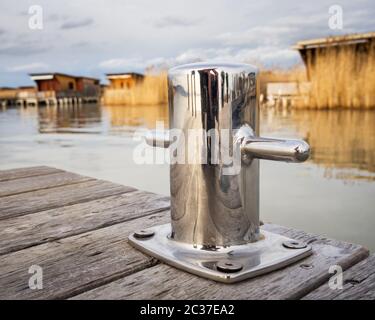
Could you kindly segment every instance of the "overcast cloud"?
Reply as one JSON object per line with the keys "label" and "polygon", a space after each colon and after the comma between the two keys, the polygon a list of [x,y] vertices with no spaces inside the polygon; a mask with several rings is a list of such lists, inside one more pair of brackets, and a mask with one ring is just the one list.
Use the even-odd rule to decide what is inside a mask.
{"label": "overcast cloud", "polygon": [[[21,0],[1,0],[0,8],[0,86],[28,85],[32,83],[26,74],[30,72],[55,71],[99,77],[103,79],[106,72],[135,71],[142,71],[149,65],[165,66],[203,60],[220,60],[241,61],[269,66],[288,67],[300,62],[299,54],[290,48],[296,41],[318,37],[356,32],[375,31],[375,4],[373,0],[342,1],[293,1],[206,0],[175,1],[169,0],[139,0],[135,1],[113,0],[50,1],[40,0],[36,3],[43,7],[44,23],[44,30],[30,30],[28,26],[29,6],[36,4],[35,1]],[[332,30],[328,28],[328,7],[334,4],[341,5],[344,11],[344,30]]]}

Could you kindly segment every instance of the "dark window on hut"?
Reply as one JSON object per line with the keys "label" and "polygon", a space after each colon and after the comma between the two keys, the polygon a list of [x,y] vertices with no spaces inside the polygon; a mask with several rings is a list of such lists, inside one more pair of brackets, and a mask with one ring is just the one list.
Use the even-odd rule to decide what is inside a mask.
{"label": "dark window on hut", "polygon": [[73,90],[74,88],[73,82],[69,82],[68,85],[69,90]]}

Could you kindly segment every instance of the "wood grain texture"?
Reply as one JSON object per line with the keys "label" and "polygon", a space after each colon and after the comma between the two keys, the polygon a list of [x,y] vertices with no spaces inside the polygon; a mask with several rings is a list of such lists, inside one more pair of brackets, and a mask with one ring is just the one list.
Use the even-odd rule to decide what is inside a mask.
{"label": "wood grain texture", "polygon": [[45,166],[37,166],[35,167],[19,168],[15,169],[5,170],[0,170],[0,182],[10,180],[28,177],[45,175],[55,173],[63,172],[65,171],[54,168]]}
{"label": "wood grain texture", "polygon": [[351,300],[355,299],[368,300],[375,300],[375,255],[371,255],[371,256],[343,272],[343,285],[342,289],[333,290],[329,288],[328,283],[325,284],[308,294],[302,299],[311,300],[319,299],[330,300]]}
{"label": "wood grain texture", "polygon": [[169,197],[158,195],[152,193],[139,191],[136,191],[128,193],[120,194],[99,199],[35,213],[31,215],[27,215],[1,221],[0,226],[0,254],[8,253],[50,241],[64,238],[129,220],[160,211],[167,210],[170,205]]}
{"label": "wood grain texture", "polygon": [[[138,229],[158,224],[165,223],[169,220],[169,211],[154,214],[104,228],[44,244],[1,256],[0,263],[0,299],[63,299],[88,290],[154,265],[156,260],[132,248],[127,242],[128,235]],[[43,290],[31,290],[28,285],[30,275],[28,271],[31,265],[38,265],[43,268]]]}
{"label": "wood grain texture", "polygon": [[134,188],[124,186],[105,181],[95,180],[70,185],[41,190],[34,191],[22,194],[13,195],[0,198],[0,220],[37,212],[44,210],[51,209],[82,202],[88,201],[135,190]]}
{"label": "wood grain texture", "polygon": [[273,225],[264,225],[265,229],[311,243],[313,250],[313,255],[283,269],[258,277],[233,284],[223,284],[201,278],[168,266],[164,264],[159,264],[79,295],[73,299],[300,299],[329,279],[327,271],[330,265],[339,264],[346,268],[350,267],[367,256],[369,251],[360,246],[327,239],[299,231]]}
{"label": "wood grain texture", "polygon": [[91,180],[95,179],[68,172],[59,172],[45,175],[22,178],[6,181],[0,182],[0,197],[17,194],[60,186],[82,182]]}
{"label": "wood grain texture", "polygon": [[[368,256],[368,251],[361,246],[334,240],[279,226],[267,224],[262,228],[296,239],[311,243],[313,250],[313,255],[283,269],[235,284],[223,284],[201,278],[160,263],[130,246],[127,240],[128,235],[138,229],[169,222],[169,198],[104,181],[95,180],[48,167],[29,168],[0,171],[0,214],[0,299],[215,299],[332,299],[375,298],[375,258],[371,257],[356,266],[356,264]],[[337,263],[344,268],[345,288],[339,292],[332,292],[326,284],[330,276],[329,267]],[[43,290],[31,290],[28,283],[31,274],[27,272],[32,264],[43,267]]]}

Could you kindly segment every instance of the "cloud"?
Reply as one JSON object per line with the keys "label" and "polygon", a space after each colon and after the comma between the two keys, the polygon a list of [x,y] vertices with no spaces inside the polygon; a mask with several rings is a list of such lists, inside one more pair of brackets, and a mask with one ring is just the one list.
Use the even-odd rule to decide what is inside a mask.
{"label": "cloud", "polygon": [[70,29],[79,28],[91,25],[93,24],[94,20],[90,18],[84,18],[86,19],[78,20],[72,20],[65,22],[61,25],[61,29]]}
{"label": "cloud", "polygon": [[[110,0],[110,3],[96,0],[91,1],[89,5],[84,1],[65,2],[41,0],[44,10],[45,25],[43,30],[29,30],[26,10],[23,17],[19,13],[29,7],[20,1],[1,0],[0,21],[0,71],[38,61],[48,64],[52,69],[81,74],[96,72],[100,74],[107,72],[142,71],[149,65],[170,67],[174,65],[203,60],[255,62],[267,66],[287,67],[300,59],[298,53],[290,49],[297,41],[345,33],[371,31],[375,29],[374,19],[375,9],[375,2],[368,0],[353,1],[347,0],[340,0],[344,13],[344,30],[331,30],[328,26],[329,15],[328,10],[330,3],[325,0],[315,0],[313,7],[296,0],[287,0],[280,2],[269,0],[259,2],[240,0],[234,5],[227,0],[215,0],[214,6],[210,1],[190,0],[190,6],[177,1],[171,6],[172,0],[150,1],[139,1],[132,3],[128,1]],[[12,79],[21,78],[21,72],[6,72]]]}
{"label": "cloud", "polygon": [[114,71],[112,70],[132,71],[142,69],[146,67],[147,62],[141,58],[115,58],[111,59],[105,60],[99,63],[99,68]]}
{"label": "cloud", "polygon": [[35,62],[29,64],[19,65],[11,67],[8,68],[7,71],[12,72],[28,72],[38,70],[44,70],[48,68],[48,65],[44,63],[39,62]]}
{"label": "cloud", "polygon": [[4,45],[0,47],[0,55],[17,56],[26,56],[34,54],[46,52],[46,51],[51,49],[52,45],[48,46],[48,47],[40,43],[36,43],[31,41],[22,41],[24,42],[16,43],[17,44]]}
{"label": "cloud", "polygon": [[143,72],[146,68],[153,67],[156,69],[165,69],[178,64],[175,58],[156,57],[148,59],[143,59],[140,57],[135,58],[116,58],[105,60],[99,63],[99,68],[104,71],[117,72]]}
{"label": "cloud", "polygon": [[134,58],[118,58],[105,60],[99,63],[99,68],[106,71],[128,72],[133,71],[142,71],[151,66],[157,69],[164,69],[183,64],[205,61],[226,62],[240,62],[254,64],[260,66],[267,67],[277,65],[282,65],[286,67],[292,66],[300,61],[299,53],[294,50],[287,48],[275,46],[264,46],[251,49],[238,49],[229,47],[219,48],[200,48],[190,49],[179,54],[174,57],[159,57],[150,59]]}
{"label": "cloud", "polygon": [[154,26],[158,28],[179,27],[188,27],[197,25],[200,21],[200,19],[194,19],[186,18],[175,16],[164,16],[153,23]]}
{"label": "cloud", "polygon": [[374,31],[375,27],[373,17],[375,13],[375,9],[370,7],[365,8],[356,10],[350,12],[350,14],[345,14],[345,10],[344,13],[344,29],[348,32],[372,31]]}
{"label": "cloud", "polygon": [[286,66],[290,66],[300,61],[299,54],[295,51],[291,49],[275,46],[263,46],[251,49],[243,49],[239,50],[234,48],[229,47],[220,49],[213,48],[207,49],[192,49],[178,55],[174,60],[174,64],[182,64],[203,61],[235,62],[251,63],[264,66],[269,66],[274,64],[278,64]]}
{"label": "cloud", "polygon": [[48,15],[47,16],[46,20],[51,21],[57,21],[68,20],[68,16],[66,15],[56,13],[52,13]]}
{"label": "cloud", "polygon": [[21,16],[28,16],[29,15],[28,10],[22,9],[24,10],[20,10],[18,14]]}
{"label": "cloud", "polygon": [[266,24],[255,26],[242,31],[222,33],[216,37],[223,45],[246,48],[267,47],[282,47],[287,48],[291,46],[296,42],[302,39],[312,38],[327,35],[327,28],[328,28],[326,15],[321,13],[317,14],[311,14],[308,16],[302,15],[298,15],[278,18]]}
{"label": "cloud", "polygon": [[239,46],[254,47],[260,45],[279,45],[282,41],[282,39],[292,31],[295,31],[289,26],[277,26],[268,25],[264,26],[257,26],[241,32],[231,32],[223,33],[216,38],[221,41],[223,45],[235,46]]}
{"label": "cloud", "polygon": [[77,42],[76,42],[72,44],[71,43],[71,48],[85,48],[90,46],[90,42],[86,41],[79,41]]}

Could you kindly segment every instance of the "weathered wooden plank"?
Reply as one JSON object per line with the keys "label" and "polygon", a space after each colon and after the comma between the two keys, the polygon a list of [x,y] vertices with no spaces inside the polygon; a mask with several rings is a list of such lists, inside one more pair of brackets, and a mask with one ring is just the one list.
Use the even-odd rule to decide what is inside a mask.
{"label": "weathered wooden plank", "polygon": [[[26,192],[22,194],[3,196],[0,201],[0,255],[0,299],[48,299],[52,298],[97,299],[168,299],[172,298],[187,299],[271,299],[324,298],[331,299],[374,298],[374,259],[369,257],[370,265],[362,263],[344,273],[346,281],[342,292],[328,293],[325,287],[329,277],[328,268],[334,264],[339,264],[346,270],[368,255],[368,251],[360,246],[329,239],[274,225],[264,225],[265,229],[311,243],[314,254],[304,260],[272,273],[235,284],[223,284],[201,278],[162,264],[129,246],[126,237],[136,229],[169,222],[169,212],[161,211],[168,207],[168,199],[104,181],[79,181],[72,185],[54,186],[49,189]],[[28,167],[24,172],[16,170],[6,174],[0,171],[0,181],[8,181],[14,190],[22,190],[27,174],[32,174]],[[43,290],[31,290],[28,285],[29,277],[28,268],[36,264],[43,268]],[[46,167],[38,167],[36,176],[55,175],[64,171]],[[38,179],[32,179],[28,189],[38,186]]]}
{"label": "weathered wooden plank", "polygon": [[0,254],[11,252],[40,244],[108,226],[160,211],[169,209],[170,204],[169,197],[141,191],[135,191],[128,193],[115,195],[95,200],[35,213],[31,215],[22,216],[4,220],[0,224]]}
{"label": "weathered wooden plank", "polygon": [[33,213],[44,210],[56,208],[82,202],[87,201],[136,190],[133,188],[124,186],[105,181],[96,180],[94,181],[90,181],[78,183],[74,185],[61,186],[49,189],[39,190],[21,194],[8,196],[0,198],[0,220],[4,219]]}
{"label": "weathered wooden plank", "polygon": [[[156,224],[165,223],[169,218],[169,211],[158,213],[82,234],[36,246],[2,256],[0,260],[0,299],[51,299],[66,298],[90,289],[151,266],[157,261],[132,248],[127,242],[128,235],[135,230]],[[43,289],[30,289],[28,284],[30,275],[28,271],[31,265],[37,265],[43,268]]]}
{"label": "weathered wooden plank", "polygon": [[0,197],[38,190],[42,189],[46,189],[58,186],[72,184],[85,181],[94,180],[93,178],[88,177],[68,172],[61,172],[45,175],[28,177],[24,178],[20,178],[15,180],[11,180],[0,182]]}
{"label": "weathered wooden plank", "polygon": [[347,268],[368,256],[368,251],[359,245],[354,245],[311,235],[303,232],[273,225],[264,225],[265,229],[306,241],[312,245],[313,255],[301,261],[280,270],[235,284],[222,284],[195,276],[163,264],[159,264],[79,295],[74,299],[298,299],[304,296],[329,279],[327,271],[330,265],[337,264]]}
{"label": "weathered wooden plank", "polygon": [[343,273],[343,288],[334,290],[329,287],[328,283],[325,284],[313,291],[302,299],[311,300],[321,299],[328,300],[355,300],[359,299],[370,300],[375,300],[375,255],[371,255],[371,256],[350,268]]}
{"label": "weathered wooden plank", "polygon": [[63,172],[63,170],[60,170],[55,168],[44,166],[36,166],[34,167],[21,168],[6,170],[0,170],[0,181],[4,181],[22,178],[28,177],[45,175],[54,173]]}

